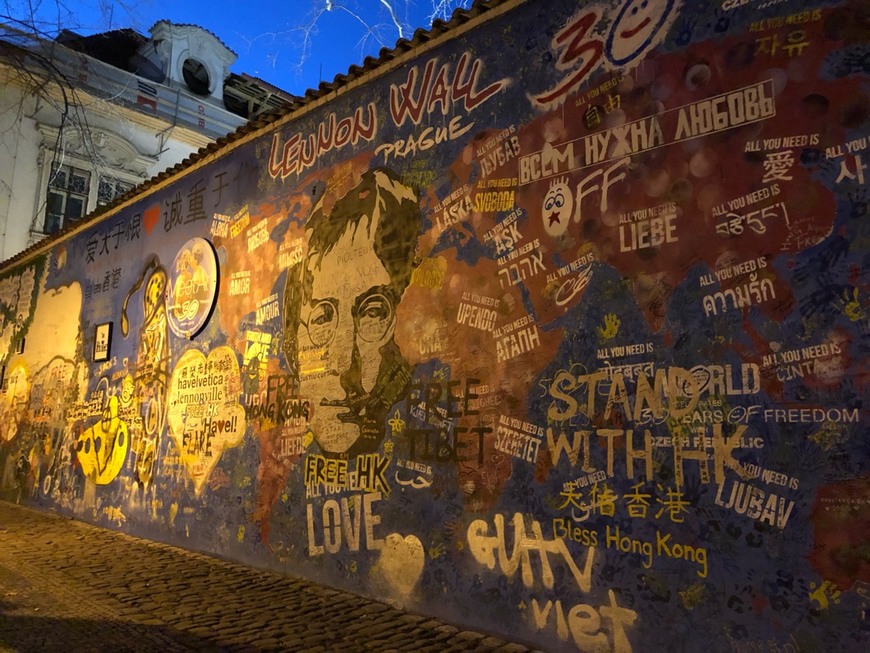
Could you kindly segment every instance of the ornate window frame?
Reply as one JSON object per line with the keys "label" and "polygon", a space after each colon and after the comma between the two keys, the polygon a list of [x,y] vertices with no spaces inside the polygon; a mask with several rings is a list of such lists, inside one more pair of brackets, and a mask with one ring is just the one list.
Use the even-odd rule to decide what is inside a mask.
{"label": "ornate window frame", "polygon": [[101,178],[110,178],[135,187],[148,176],[147,171],[158,159],[143,154],[129,140],[108,129],[92,129],[85,143],[80,132],[69,129],[62,132],[56,127],[40,123],[36,126],[42,136],[38,156],[38,178],[35,209],[30,228],[31,236],[29,245],[49,235],[43,231],[47,208],[47,197],[52,162],[89,172],[91,177],[85,216],[98,207],[98,196]]}

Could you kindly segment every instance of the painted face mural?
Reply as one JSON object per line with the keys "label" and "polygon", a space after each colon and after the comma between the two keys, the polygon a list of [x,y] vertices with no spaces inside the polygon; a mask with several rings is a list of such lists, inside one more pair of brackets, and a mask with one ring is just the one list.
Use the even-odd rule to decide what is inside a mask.
{"label": "painted face mural", "polygon": [[563,235],[567,229],[573,214],[574,202],[573,196],[565,178],[560,178],[553,181],[544,199],[542,210],[542,218],[544,229],[550,236],[557,237]]}
{"label": "painted face mural", "polygon": [[[314,438],[326,454],[357,453],[375,450],[383,437],[383,422],[386,412],[402,393],[409,379],[409,367],[393,339],[396,307],[410,278],[419,219],[416,195],[390,172],[377,170],[365,173],[359,184],[325,213],[322,203],[315,206],[307,225],[310,235],[308,258],[290,272],[285,292],[286,316],[285,351],[298,376],[300,395],[309,399],[312,406],[310,426]],[[345,283],[334,283],[338,274]]]}

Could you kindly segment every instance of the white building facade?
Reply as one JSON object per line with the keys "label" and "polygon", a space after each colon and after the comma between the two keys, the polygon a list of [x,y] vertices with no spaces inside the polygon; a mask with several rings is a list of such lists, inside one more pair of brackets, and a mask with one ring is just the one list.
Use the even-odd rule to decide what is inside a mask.
{"label": "white building facade", "polygon": [[126,29],[88,37],[63,32],[56,41],[42,41],[0,25],[0,260],[6,260],[44,238],[63,229],[142,182],[183,161],[187,156],[239,127],[249,118],[293,100],[290,96],[258,80],[228,72],[237,56],[215,36],[200,27],[159,21],[151,30],[151,39]]}

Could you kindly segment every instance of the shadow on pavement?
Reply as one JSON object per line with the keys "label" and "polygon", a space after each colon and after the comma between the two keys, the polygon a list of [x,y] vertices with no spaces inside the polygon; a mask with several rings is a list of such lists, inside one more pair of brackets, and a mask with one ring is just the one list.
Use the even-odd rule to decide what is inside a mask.
{"label": "shadow on pavement", "polygon": [[63,650],[81,652],[153,652],[171,653],[175,651],[221,651],[228,650],[218,644],[188,632],[180,631],[166,625],[153,625],[132,623],[116,620],[100,620],[75,617],[68,618],[48,616],[9,614],[20,607],[0,600],[0,651],[13,651],[25,653]]}

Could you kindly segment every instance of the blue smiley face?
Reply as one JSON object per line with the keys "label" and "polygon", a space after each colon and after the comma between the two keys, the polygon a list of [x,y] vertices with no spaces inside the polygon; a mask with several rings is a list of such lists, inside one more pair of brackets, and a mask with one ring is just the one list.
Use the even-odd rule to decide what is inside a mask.
{"label": "blue smiley face", "polygon": [[608,34],[605,45],[605,54],[612,63],[618,66],[623,65],[640,56],[655,43],[665,25],[670,23],[676,13],[677,0],[628,0],[620,10]]}

